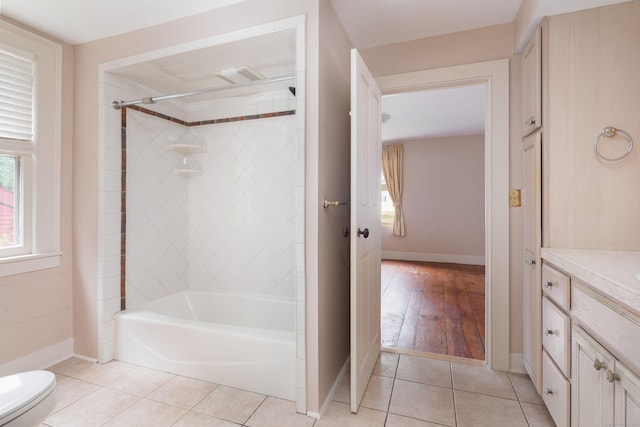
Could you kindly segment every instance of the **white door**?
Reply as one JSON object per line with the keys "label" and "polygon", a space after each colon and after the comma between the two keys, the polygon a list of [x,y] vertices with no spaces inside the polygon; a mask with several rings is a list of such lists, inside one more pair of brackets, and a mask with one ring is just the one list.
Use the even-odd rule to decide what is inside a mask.
{"label": "white door", "polygon": [[540,258],[541,234],[541,140],[540,133],[534,133],[523,140],[523,158],[524,162],[523,173],[522,203],[523,215],[523,248],[524,252],[523,281],[523,359],[525,368],[529,374],[536,389],[541,393],[542,383],[541,300],[541,262]]}
{"label": "white door", "polygon": [[350,294],[351,370],[351,411],[356,413],[380,352],[380,272],[381,258],[380,213],[381,133],[381,92],[356,49],[351,50],[351,215],[350,260],[351,268]]}

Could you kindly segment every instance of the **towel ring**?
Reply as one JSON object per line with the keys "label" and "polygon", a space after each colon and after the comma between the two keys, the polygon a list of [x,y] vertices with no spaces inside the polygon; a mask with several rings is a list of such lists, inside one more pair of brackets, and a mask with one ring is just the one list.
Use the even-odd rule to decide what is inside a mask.
{"label": "towel ring", "polygon": [[[631,152],[633,147],[633,140],[630,134],[624,130],[618,129],[614,127],[605,127],[597,137],[594,142],[594,148],[596,155],[605,161],[610,162],[614,162],[619,161],[623,159],[628,156]],[[609,138],[614,137],[618,132],[624,135],[628,142],[628,147],[626,152],[619,157],[611,158],[605,156],[601,154],[599,150],[598,145],[600,141],[603,136]]]}

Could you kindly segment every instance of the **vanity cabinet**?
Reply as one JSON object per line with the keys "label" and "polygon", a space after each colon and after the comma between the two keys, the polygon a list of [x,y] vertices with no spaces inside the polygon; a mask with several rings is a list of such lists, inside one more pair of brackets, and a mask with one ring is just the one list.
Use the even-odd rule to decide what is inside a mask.
{"label": "vanity cabinet", "polygon": [[522,54],[522,100],[523,136],[528,135],[542,126],[542,102],[541,98],[542,90],[542,72],[541,59],[542,55],[541,46],[542,42],[541,35],[541,30],[539,27],[525,48]]}
{"label": "vanity cabinet", "polygon": [[[523,314],[523,364],[558,425],[572,425],[571,405],[555,395],[546,393],[550,380],[561,389],[572,389],[575,358],[572,341],[573,332],[579,326],[615,356],[635,354],[640,362],[640,348],[634,351],[628,347],[632,339],[617,341],[616,346],[601,338],[632,330],[629,324],[615,332],[609,325],[610,311],[596,311],[602,304],[590,305],[588,313],[574,312],[573,302],[574,276],[563,265],[545,266],[538,254],[546,248],[584,248],[629,251],[640,251],[640,228],[638,224],[640,196],[636,183],[640,182],[640,151],[637,142],[640,138],[640,80],[637,75],[640,64],[640,0],[586,10],[545,18],[521,54],[521,89],[522,109],[519,121],[523,138],[522,152],[523,170],[522,198],[523,240],[522,310]],[[626,130],[637,141],[632,153],[621,162],[609,163],[600,159],[594,151],[594,142],[606,126]],[[609,155],[615,158],[626,147],[624,135],[620,133],[611,138],[601,137]],[[640,367],[623,360],[633,373],[640,373]],[[573,400],[572,391],[567,391],[568,401]],[[577,319],[588,324],[576,324]]]}
{"label": "vanity cabinet", "polygon": [[542,349],[542,397],[553,419],[558,427],[568,427],[570,422],[571,334],[571,324],[569,308],[570,277],[547,263],[542,265],[542,314],[541,318],[542,326],[541,331]]}
{"label": "vanity cabinet", "polygon": [[565,426],[579,427],[624,426],[630,427],[640,425],[640,283],[635,276],[640,265],[640,252],[625,252],[542,248],[542,284],[543,400],[558,427]]}

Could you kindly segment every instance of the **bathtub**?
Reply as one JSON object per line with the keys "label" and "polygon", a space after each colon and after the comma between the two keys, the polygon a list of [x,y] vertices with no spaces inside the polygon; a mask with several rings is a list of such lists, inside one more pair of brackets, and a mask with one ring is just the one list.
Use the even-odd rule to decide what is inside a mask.
{"label": "bathtub", "polygon": [[115,315],[115,358],[121,361],[185,376],[290,400],[295,400],[296,392],[295,302],[283,299],[210,292],[186,291],[167,296],[147,303],[140,307],[123,311]]}

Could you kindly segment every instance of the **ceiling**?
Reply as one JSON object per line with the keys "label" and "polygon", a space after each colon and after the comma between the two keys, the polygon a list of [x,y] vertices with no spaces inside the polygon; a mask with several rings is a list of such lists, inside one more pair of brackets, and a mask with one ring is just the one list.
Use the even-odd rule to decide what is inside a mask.
{"label": "ceiling", "polygon": [[[235,41],[231,43],[213,46],[118,68],[113,73],[162,94],[173,94],[229,86],[229,83],[218,76],[217,72],[240,66],[249,66],[264,78],[268,78],[295,75],[296,67],[296,42],[294,29],[288,29],[269,34]],[[218,97],[240,96],[260,92],[286,89],[290,86],[295,86],[295,80],[287,80],[282,82],[224,91]],[[211,99],[213,95],[199,95],[180,98],[184,103],[191,103]]]}
{"label": "ceiling", "polygon": [[486,85],[481,84],[477,85],[435,89],[383,96],[382,109],[383,114],[382,135],[383,142],[391,142],[410,139],[422,139],[449,136],[484,134],[485,123]]}
{"label": "ceiling", "polygon": [[[489,26],[513,22],[522,6],[526,11],[529,29],[533,28],[543,16],[625,1],[620,0],[339,0],[330,0],[353,45],[361,49]],[[25,24],[73,45],[128,32],[242,2],[247,0],[191,0],[178,2],[174,0],[0,0],[0,14]],[[161,93],[175,93],[220,86],[226,83],[214,75],[216,71],[234,66],[249,65],[266,77],[295,73],[295,36],[292,31],[194,51],[122,68],[116,72],[131,80]],[[420,138],[458,134],[483,133],[480,124],[484,125],[484,105],[484,92],[477,87],[466,87],[387,96],[383,97],[383,111],[392,117],[383,126],[383,139],[388,140]],[[224,96],[243,94],[249,91],[238,91]],[[261,90],[271,90],[274,86],[264,86]],[[286,81],[277,87],[293,85]],[[196,101],[202,98],[194,97],[184,101]]]}

